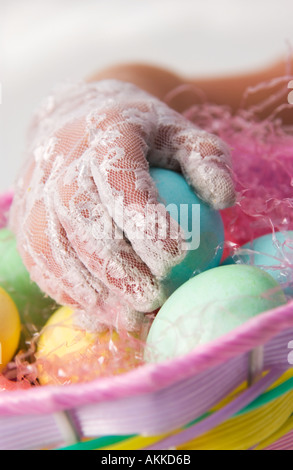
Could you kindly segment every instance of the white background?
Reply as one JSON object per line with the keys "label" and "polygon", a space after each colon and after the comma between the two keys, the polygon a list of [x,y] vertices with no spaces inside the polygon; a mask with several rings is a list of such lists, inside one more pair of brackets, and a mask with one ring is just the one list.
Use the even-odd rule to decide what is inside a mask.
{"label": "white background", "polygon": [[56,83],[65,79],[83,78],[106,66],[127,61],[140,61],[166,66],[180,73],[190,76],[244,71],[267,64],[279,57],[288,54],[289,44],[293,45],[293,0],[67,0],[0,0],[0,80],[2,88],[2,102],[0,106],[0,191],[10,188],[13,184],[23,157],[26,130],[32,113],[37,105]]}

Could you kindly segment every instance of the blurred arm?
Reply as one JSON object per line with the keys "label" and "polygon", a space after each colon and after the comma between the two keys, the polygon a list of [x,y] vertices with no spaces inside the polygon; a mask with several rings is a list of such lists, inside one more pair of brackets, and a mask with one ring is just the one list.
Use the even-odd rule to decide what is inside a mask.
{"label": "blurred arm", "polygon": [[[192,88],[202,91],[208,101],[216,104],[229,106],[233,112],[238,109],[242,101],[245,91],[250,87],[254,87],[263,82],[271,81],[275,78],[284,77],[282,82],[268,89],[262,90],[250,95],[245,104],[251,106],[263,101],[279,91],[283,87],[284,93],[276,102],[266,109],[265,113],[260,114],[260,117],[264,117],[272,112],[278,105],[287,104],[287,96],[286,91],[289,80],[293,78],[293,58],[289,62],[286,60],[281,60],[265,68],[241,74],[222,76],[213,76],[194,78],[183,77],[167,69],[145,64],[124,64],[113,66],[96,73],[89,77],[89,81],[93,81],[110,78],[131,82],[162,100],[164,100],[168,94],[177,88],[187,85],[185,91],[181,92],[167,104],[177,111],[182,112],[198,101],[198,95]],[[284,124],[293,123],[293,110],[289,109],[282,113],[282,116]],[[288,67],[291,67],[291,77],[288,75]]]}

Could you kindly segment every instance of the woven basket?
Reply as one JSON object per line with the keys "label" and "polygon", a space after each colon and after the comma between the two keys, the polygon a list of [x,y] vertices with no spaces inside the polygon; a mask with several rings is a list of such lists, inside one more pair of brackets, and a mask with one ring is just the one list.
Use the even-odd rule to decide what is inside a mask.
{"label": "woven basket", "polygon": [[[257,316],[233,331],[207,345],[203,345],[183,357],[157,364],[146,364],[121,375],[96,379],[91,382],[60,386],[31,387],[27,390],[7,391],[0,393],[0,449],[149,449],[173,449],[184,450],[199,449],[224,450],[267,449],[293,449],[293,370],[290,363],[290,352],[293,346],[293,300],[285,305]],[[253,354],[258,354],[262,359],[262,372],[258,380],[251,382],[249,378]],[[5,223],[5,215],[12,198],[12,194],[3,194],[0,199],[1,224]]]}

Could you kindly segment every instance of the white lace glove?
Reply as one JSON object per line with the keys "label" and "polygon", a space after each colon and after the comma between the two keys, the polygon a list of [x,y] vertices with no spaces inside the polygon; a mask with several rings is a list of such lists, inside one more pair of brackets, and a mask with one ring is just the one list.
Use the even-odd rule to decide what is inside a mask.
{"label": "white lace glove", "polygon": [[[157,203],[157,191],[148,171],[148,164],[181,171],[199,196],[218,210],[234,203],[235,195],[228,149],[218,138],[199,129],[159,100],[130,84],[113,80],[105,80],[94,83],[81,83],[59,87],[44,103],[34,117],[29,138],[28,158],[17,182],[11,214],[11,226],[17,237],[19,250],[32,279],[49,295],[62,305],[68,305],[77,310],[80,322],[88,328],[98,328],[100,323],[130,329],[136,328],[144,313],[158,308],[165,299],[160,281],[173,266],[182,260],[185,254],[184,245],[177,224],[171,219],[163,206]],[[157,217],[158,225],[149,223],[151,213]],[[163,239],[160,235],[165,230],[167,234]]]}

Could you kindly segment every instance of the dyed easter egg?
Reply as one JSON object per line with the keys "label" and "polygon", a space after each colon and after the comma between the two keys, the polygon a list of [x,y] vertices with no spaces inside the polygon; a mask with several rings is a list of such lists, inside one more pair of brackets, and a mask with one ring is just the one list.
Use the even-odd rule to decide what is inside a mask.
{"label": "dyed easter egg", "polygon": [[187,243],[187,254],[181,263],[172,268],[164,282],[167,291],[169,295],[173,292],[181,285],[196,274],[219,265],[223,251],[224,231],[222,219],[220,213],[214,210],[197,197],[193,190],[188,184],[182,175],[174,171],[158,168],[151,168],[150,173],[156,185],[159,195],[158,201],[166,206],[167,211],[170,215],[180,226],[184,231]]}
{"label": "dyed easter egg", "polygon": [[255,316],[261,313],[286,303],[286,297],[280,286],[271,275],[256,267],[244,265],[228,265],[214,268],[204,272],[189,280],[172,294],[163,305],[155,318],[148,334],[145,355],[146,361],[157,362],[185,354],[197,346],[211,341],[229,332]]}
{"label": "dyed easter egg", "polygon": [[13,357],[17,349],[19,343],[21,331],[21,324],[19,314],[16,306],[9,294],[2,288],[0,286],[0,372],[4,368]]}
{"label": "dyed easter egg", "polygon": [[42,330],[38,343],[38,353],[45,355],[55,354],[59,356],[63,356],[69,353],[80,352],[84,351],[91,344],[95,341],[95,335],[77,327],[74,325],[73,316],[73,311],[71,308],[63,306],[58,309],[49,319]]}
{"label": "dyed easter egg", "polygon": [[232,257],[227,258],[223,263],[224,265],[236,263],[243,264],[247,264],[259,267],[269,273],[282,287],[287,295],[293,295],[293,231],[285,231],[283,232],[276,232],[273,234],[267,234],[259,237],[252,241],[247,243],[236,250]]}
{"label": "dyed easter egg", "polygon": [[[43,328],[38,343],[36,357],[40,364],[41,364],[40,358],[45,358],[47,365],[59,358],[63,358],[70,357],[72,361],[76,354],[82,357],[89,347],[94,344],[96,338],[95,334],[86,331],[75,326],[73,319],[73,310],[68,307],[62,306],[52,315]],[[41,384],[46,384],[51,382],[51,379],[41,367],[40,368],[39,379]]]}
{"label": "dyed easter egg", "polygon": [[36,360],[38,371],[38,378],[41,385],[54,384],[65,384],[89,381],[101,376],[109,376],[124,372],[137,366],[143,360],[142,346],[141,341],[133,335],[123,332],[118,333],[114,330],[97,331],[91,332],[81,328],[76,324],[73,310],[65,306],[59,308],[51,317],[43,328],[37,345]]}
{"label": "dyed easter egg", "polygon": [[0,256],[1,260],[0,267],[0,285],[7,291],[14,301],[18,309],[21,319],[23,323],[28,322],[33,323],[37,327],[42,326],[56,308],[56,303],[44,294],[35,283],[31,281],[29,274],[22,261],[17,249],[15,236],[9,229],[5,228],[0,230]]}

